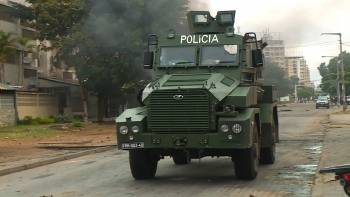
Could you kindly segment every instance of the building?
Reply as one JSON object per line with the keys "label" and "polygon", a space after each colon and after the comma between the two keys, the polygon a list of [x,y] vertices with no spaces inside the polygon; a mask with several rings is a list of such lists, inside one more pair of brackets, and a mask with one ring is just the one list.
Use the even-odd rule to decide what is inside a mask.
{"label": "building", "polygon": [[[267,31],[268,32],[265,32],[261,33],[261,38],[265,41],[266,41],[268,45],[264,50],[264,54],[265,58],[272,62],[276,63],[282,68],[287,69],[285,63],[285,54],[284,39],[283,41],[280,37],[281,33],[271,33]],[[273,34],[277,34],[279,36],[274,36]]]}
{"label": "building", "polygon": [[272,62],[276,63],[282,68],[286,71],[286,77],[291,77],[295,76],[299,78],[300,82],[304,84],[307,87],[312,87],[310,80],[310,72],[307,64],[305,59],[301,56],[291,57],[286,57],[285,52],[284,39],[283,41],[281,37],[281,33],[277,32],[270,32],[268,31],[260,33],[261,40],[262,39],[268,43],[268,46],[264,50],[264,54],[265,58]]}
{"label": "building", "polygon": [[292,57],[286,57],[285,60],[285,64],[287,68],[287,73],[288,77],[291,77],[295,76],[299,78],[299,83],[301,83],[305,85],[307,87],[312,87],[312,85],[310,79],[310,72],[307,64],[305,58],[304,60],[303,56],[296,56]]}
{"label": "building", "polygon": [[[19,105],[19,101],[36,97],[30,94],[36,91],[38,100],[39,99],[38,95],[51,94],[55,94],[58,96],[57,105],[57,112],[51,112],[57,114],[50,114],[53,115],[67,113],[79,115],[83,114],[83,103],[81,98],[79,85],[73,69],[67,69],[65,64],[57,58],[57,51],[55,50],[45,52],[39,48],[40,44],[39,40],[35,40],[35,30],[29,27],[18,19],[11,17],[8,13],[9,7],[6,2],[0,1],[0,30],[7,32],[13,32],[20,37],[28,37],[33,39],[28,43],[37,46],[32,53],[25,52],[21,47],[17,47],[16,53],[17,55],[1,65],[0,66],[0,83],[16,88],[17,92],[27,92],[26,97],[17,97]],[[88,98],[89,117],[97,117],[97,99],[90,95]],[[50,41],[44,41],[40,43],[50,47]],[[16,2],[23,3],[21,0]]]}

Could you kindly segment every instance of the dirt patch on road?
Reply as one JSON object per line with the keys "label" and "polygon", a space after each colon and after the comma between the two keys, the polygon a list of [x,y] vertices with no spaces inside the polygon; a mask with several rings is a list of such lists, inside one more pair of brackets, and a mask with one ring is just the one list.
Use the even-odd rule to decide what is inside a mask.
{"label": "dirt patch on road", "polygon": [[17,139],[15,138],[4,138],[0,139],[0,163],[12,161],[22,159],[30,159],[42,156],[44,155],[56,153],[61,150],[58,148],[52,149],[53,146],[66,147],[78,146],[83,147],[102,146],[108,144],[116,144],[115,125],[114,123],[106,123],[102,124],[92,124],[77,128],[67,127],[60,129],[60,125],[57,129],[53,137],[51,134],[49,137],[42,136],[38,137],[22,137]]}

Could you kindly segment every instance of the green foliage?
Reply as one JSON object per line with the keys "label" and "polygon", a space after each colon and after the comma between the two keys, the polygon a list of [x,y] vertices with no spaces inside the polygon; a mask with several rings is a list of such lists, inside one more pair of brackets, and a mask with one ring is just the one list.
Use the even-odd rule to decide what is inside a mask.
{"label": "green foliage", "polygon": [[10,58],[14,56],[16,51],[16,46],[15,48],[16,41],[15,34],[12,32],[5,33],[4,31],[0,30],[0,64],[4,63]]}
{"label": "green foliage", "polygon": [[74,120],[76,120],[83,121],[84,119],[85,118],[81,115],[73,115]]}
{"label": "green foliage", "polygon": [[83,125],[83,123],[81,121],[77,120],[76,120],[72,122],[72,126],[75,127],[82,127]]}
{"label": "green foliage", "polygon": [[[146,48],[147,35],[152,34],[166,35],[168,29],[173,28],[179,33],[188,33],[186,15],[188,8],[189,0],[135,0],[131,1],[123,0],[26,0],[32,4],[29,9],[17,4],[12,4],[15,10],[11,15],[31,22],[31,26],[37,30],[37,39],[42,40],[46,39],[52,41],[52,47],[40,46],[45,50],[58,49],[58,54],[68,67],[74,67],[79,82],[86,91],[97,96],[101,101],[99,105],[99,120],[102,119],[104,107],[102,101],[108,98],[125,97],[136,92],[140,86],[139,81],[151,79],[151,75],[146,73],[141,66],[142,53]],[[190,3],[195,4],[194,0]]]}
{"label": "green foliage", "polygon": [[309,98],[314,95],[314,93],[313,88],[299,88],[297,94],[298,98]]}
{"label": "green foliage", "polygon": [[54,119],[56,123],[71,123],[74,119],[74,117],[70,114],[59,114],[61,115],[53,116],[53,120]]}
{"label": "green foliage", "polygon": [[294,92],[294,85],[298,83],[298,78],[296,77],[286,78],[286,73],[283,68],[279,67],[277,63],[273,63],[267,60],[265,63],[265,70],[263,71],[264,85],[277,85],[277,91],[278,97],[285,96]]}
{"label": "green foliage", "polygon": [[55,123],[55,119],[51,118],[47,118],[49,119],[41,119],[40,124],[51,124]]}
{"label": "green foliage", "polygon": [[[329,64],[323,63],[318,67],[319,72],[322,77],[322,80],[320,86],[323,92],[326,92],[331,94],[332,95],[336,95],[337,81],[338,76],[337,75],[337,69],[338,67],[340,93],[342,94],[342,88],[341,90],[342,84],[341,86],[342,81],[341,72],[342,74],[341,66],[341,62],[337,63],[341,58],[336,57],[331,59],[328,63]],[[350,94],[350,53],[343,52],[343,61],[345,73],[345,86],[346,90],[345,94],[347,95]]]}
{"label": "green foliage", "polygon": [[46,118],[48,119],[39,117],[34,118],[31,116],[25,116],[22,121],[21,119],[19,122],[19,124],[24,125],[32,125],[47,124],[51,124],[55,123],[55,119],[51,118]]}
{"label": "green foliage", "polygon": [[31,125],[33,121],[34,120],[32,116],[25,116],[22,121],[21,119],[19,122],[19,124],[27,125]]}

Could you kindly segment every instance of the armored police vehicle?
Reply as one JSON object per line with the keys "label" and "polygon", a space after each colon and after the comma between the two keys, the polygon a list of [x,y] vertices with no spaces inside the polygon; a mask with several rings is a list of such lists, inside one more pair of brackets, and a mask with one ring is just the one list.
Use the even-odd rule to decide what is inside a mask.
{"label": "armored police vehicle", "polygon": [[155,80],[147,85],[138,97],[144,106],[126,110],[116,119],[118,148],[129,151],[129,160],[132,176],[136,179],[147,179],[155,177],[158,162],[166,157],[171,157],[176,165],[188,164],[195,159],[200,159],[204,157],[212,157],[229,156],[234,163],[235,175],[238,179],[252,180],[256,178],[259,164],[273,164],[275,160],[275,149],[278,137],[277,90],[276,86],[263,86],[263,78],[264,62],[262,50],[268,44],[257,38],[255,33],[249,32],[242,36],[234,33],[234,27],[235,11],[219,11],[214,19],[208,11],[190,11],[187,16],[192,35],[178,35],[172,28],[166,36],[150,35],[148,39],[148,49],[144,54],[144,69],[153,69],[157,76]]}

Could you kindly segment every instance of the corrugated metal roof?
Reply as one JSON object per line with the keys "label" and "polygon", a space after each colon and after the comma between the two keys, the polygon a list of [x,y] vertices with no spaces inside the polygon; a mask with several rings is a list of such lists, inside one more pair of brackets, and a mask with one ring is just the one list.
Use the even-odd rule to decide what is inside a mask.
{"label": "corrugated metal roof", "polygon": [[15,88],[9,85],[8,85],[1,83],[0,84],[0,90],[17,90]]}

